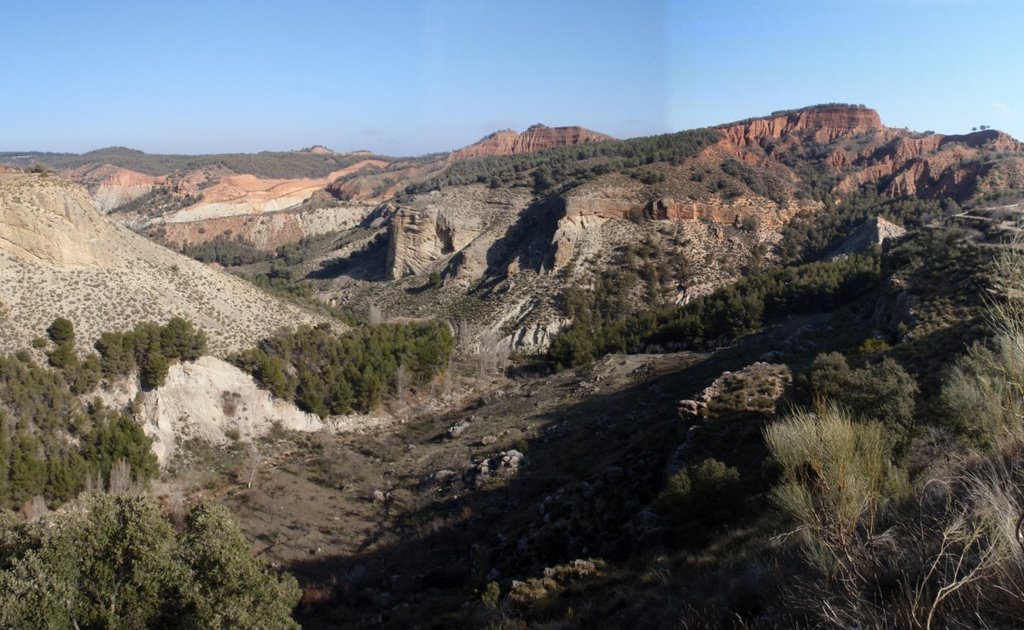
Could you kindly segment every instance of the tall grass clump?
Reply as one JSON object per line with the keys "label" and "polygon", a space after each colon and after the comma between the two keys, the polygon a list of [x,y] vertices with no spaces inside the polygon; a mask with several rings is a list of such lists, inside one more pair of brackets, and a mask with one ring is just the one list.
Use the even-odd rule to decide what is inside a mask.
{"label": "tall grass clump", "polygon": [[797,522],[807,560],[826,576],[834,576],[851,554],[851,550],[859,541],[872,536],[881,511],[900,488],[900,475],[890,462],[891,447],[880,424],[855,422],[846,411],[834,405],[828,405],[818,413],[799,411],[765,429],[765,440],[771,454],[782,470],[781,482],[770,492],[773,503]]}

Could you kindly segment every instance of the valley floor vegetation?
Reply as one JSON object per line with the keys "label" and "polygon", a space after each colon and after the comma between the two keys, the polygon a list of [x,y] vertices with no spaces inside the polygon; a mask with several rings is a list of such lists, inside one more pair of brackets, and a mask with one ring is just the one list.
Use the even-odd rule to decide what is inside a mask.
{"label": "valley floor vegetation", "polygon": [[263,340],[257,348],[237,354],[233,359],[238,366],[253,374],[258,383],[279,398],[294,401],[300,408],[323,417],[356,412],[367,413],[374,410],[389,391],[400,392],[405,386],[426,382],[448,367],[454,346],[450,325],[442,321],[404,324],[383,324],[363,326],[342,335],[336,335],[326,326],[306,327]]}
{"label": "valley floor vegetation", "polygon": [[[206,335],[189,321],[176,317],[162,325],[143,321],[128,331],[103,333],[84,357],[76,349],[74,324],[60,317],[33,344],[35,350],[0,358],[0,508],[0,557],[0,627],[207,627],[240,628],[295,627],[291,615],[300,595],[294,578],[276,574],[250,555],[248,543],[226,508],[201,502],[173,523],[155,499],[145,494],[146,484],[160,473],[150,443],[130,407],[121,410],[105,407],[96,393],[101,383],[136,377],[143,391],[163,385],[172,362],[197,360],[206,350]],[[318,415],[371,411],[393,392],[426,382],[448,367],[453,348],[451,329],[440,321],[366,326],[339,335],[326,326],[284,332],[235,357],[237,364],[252,372],[260,385]],[[33,354],[47,360],[40,366]],[[20,507],[24,518],[13,516]]]}

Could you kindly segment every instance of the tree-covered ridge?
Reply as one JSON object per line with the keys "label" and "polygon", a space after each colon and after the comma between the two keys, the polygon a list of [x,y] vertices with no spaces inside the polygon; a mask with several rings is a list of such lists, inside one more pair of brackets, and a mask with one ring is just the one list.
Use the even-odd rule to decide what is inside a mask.
{"label": "tree-covered ridge", "polygon": [[660,162],[679,164],[682,160],[696,156],[703,149],[721,139],[723,134],[718,130],[701,129],[621,141],[613,140],[550,148],[538,152],[505,156],[488,156],[455,162],[442,174],[423,183],[409,186],[406,193],[421,193],[447,186],[456,186],[477,183],[485,183],[495,188],[502,186],[527,186],[542,194],[559,193],[579,185],[597,176]]}
{"label": "tree-covered ridge", "polygon": [[831,262],[822,262],[755,272],[726,287],[681,306],[662,306],[624,317],[616,299],[608,299],[606,284],[599,284],[596,291],[567,291],[566,310],[574,323],[555,338],[548,351],[548,357],[558,367],[570,367],[587,363],[606,354],[617,352],[638,352],[651,345],[685,348],[702,348],[714,343],[731,340],[763,325],[765,321],[785,315],[834,308],[877,286],[881,272],[881,253],[876,249],[868,253]]}
{"label": "tree-covered ridge", "polygon": [[235,364],[252,374],[260,385],[280,398],[293,401],[302,409],[323,417],[357,411],[365,413],[372,411],[389,391],[400,389],[405,378],[408,384],[427,381],[447,367],[454,345],[451,329],[445,322],[371,325],[355,329],[342,335],[335,335],[327,326],[305,327],[264,340],[254,349],[237,354],[232,359]]}
{"label": "tree-covered ridge", "polygon": [[27,523],[0,514],[0,628],[297,628],[290,615],[301,595],[293,577],[278,575],[251,555],[248,542],[226,509],[211,503],[200,503],[189,511],[179,532],[172,526],[154,499],[142,496],[91,494],[74,509],[63,510]]}

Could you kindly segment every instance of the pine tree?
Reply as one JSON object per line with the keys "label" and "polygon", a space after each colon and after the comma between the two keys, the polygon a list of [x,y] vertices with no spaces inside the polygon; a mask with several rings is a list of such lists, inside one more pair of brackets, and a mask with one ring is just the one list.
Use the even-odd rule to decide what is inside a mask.
{"label": "pine tree", "polygon": [[24,431],[19,431],[14,439],[11,454],[10,477],[10,496],[13,504],[18,505],[34,496],[43,494],[47,476],[46,462],[38,457],[39,444],[37,440]]}
{"label": "pine tree", "polygon": [[167,358],[160,352],[158,348],[151,348],[146,355],[141,367],[140,376],[143,388],[148,389],[152,389],[164,385],[169,371],[169,364]]}
{"label": "pine tree", "polygon": [[57,317],[47,329],[47,334],[54,343],[58,345],[69,344],[73,344],[75,337],[74,327],[71,321],[63,317]]}

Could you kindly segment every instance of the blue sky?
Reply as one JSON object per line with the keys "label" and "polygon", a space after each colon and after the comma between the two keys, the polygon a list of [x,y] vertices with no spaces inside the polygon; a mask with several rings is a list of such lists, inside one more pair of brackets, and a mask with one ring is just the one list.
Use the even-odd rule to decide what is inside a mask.
{"label": "blue sky", "polygon": [[277,151],[321,143],[337,150],[369,149],[394,155],[452,150],[498,128],[577,124],[625,138],[726,122],[785,108],[832,101],[863,103],[878,109],[887,125],[953,133],[984,123],[1024,138],[1024,89],[1020,81],[1024,3],[1009,0],[709,1],[702,0],[564,1],[419,0],[371,2],[296,0],[289,2],[245,1],[166,2],[54,0],[45,4],[6,2],[0,20],[0,150],[84,151],[114,144],[155,152]]}

